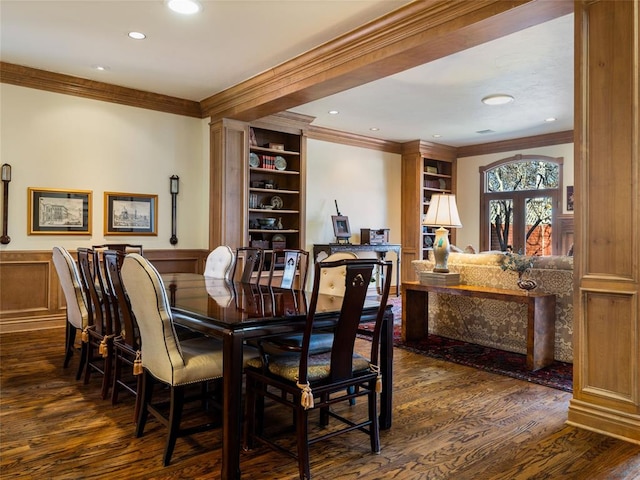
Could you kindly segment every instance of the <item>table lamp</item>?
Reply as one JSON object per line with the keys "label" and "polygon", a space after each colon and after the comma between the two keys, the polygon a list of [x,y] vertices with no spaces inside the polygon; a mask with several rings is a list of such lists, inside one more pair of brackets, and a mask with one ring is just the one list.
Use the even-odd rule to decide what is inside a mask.
{"label": "table lamp", "polygon": [[436,264],[432,272],[441,273],[449,273],[447,262],[449,254],[449,249],[448,230],[444,227],[453,228],[457,228],[462,227],[457,208],[455,195],[441,194],[436,194],[431,197],[429,208],[422,224],[426,226],[440,227],[435,231],[436,235],[433,246],[433,250]]}

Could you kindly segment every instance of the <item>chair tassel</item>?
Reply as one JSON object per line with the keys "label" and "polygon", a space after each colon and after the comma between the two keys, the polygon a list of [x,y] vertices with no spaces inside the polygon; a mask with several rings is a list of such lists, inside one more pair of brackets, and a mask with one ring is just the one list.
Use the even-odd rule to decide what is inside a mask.
{"label": "chair tassel", "polygon": [[302,390],[301,399],[301,404],[305,410],[309,409],[314,407],[314,400],[312,390],[310,387],[309,383],[304,384],[296,383],[297,386]]}
{"label": "chair tassel", "polygon": [[370,370],[375,373],[377,374],[375,389],[376,393],[381,393],[382,391],[382,377],[380,372],[380,368],[379,366],[370,364]]}
{"label": "chair tassel", "polygon": [[87,329],[85,329],[87,328],[83,329],[81,335],[81,339],[83,343],[88,343],[89,339],[89,337]]}
{"label": "chair tassel", "polygon": [[143,367],[141,357],[141,353],[139,349],[136,353],[136,355],[133,366],[133,375],[139,375],[143,373]]}
{"label": "chair tassel", "polygon": [[108,350],[106,340],[107,342],[107,337],[104,337],[99,345],[98,353],[105,359],[108,355]]}

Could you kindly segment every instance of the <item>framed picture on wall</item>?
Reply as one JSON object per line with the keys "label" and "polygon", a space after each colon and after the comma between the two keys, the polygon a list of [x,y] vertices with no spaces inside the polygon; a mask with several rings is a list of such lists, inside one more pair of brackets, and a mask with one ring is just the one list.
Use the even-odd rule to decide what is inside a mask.
{"label": "framed picture on wall", "polygon": [[28,187],[28,235],[91,235],[92,191],[36,188]]}
{"label": "framed picture on wall", "polygon": [[104,235],[144,235],[157,236],[157,195],[109,192],[104,192]]}

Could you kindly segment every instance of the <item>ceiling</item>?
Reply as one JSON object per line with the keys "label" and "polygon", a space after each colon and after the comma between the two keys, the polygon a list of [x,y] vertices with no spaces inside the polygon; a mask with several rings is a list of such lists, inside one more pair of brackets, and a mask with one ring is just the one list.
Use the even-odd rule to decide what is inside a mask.
{"label": "ceiling", "polygon": [[[44,1],[0,0],[0,59],[6,62],[196,101],[204,99],[309,50],[409,2],[400,0],[202,0],[203,12],[193,16],[180,16],[168,10],[162,0],[124,1]],[[568,15],[417,67],[289,110],[315,117],[314,125],[399,142],[421,139],[458,147],[563,131],[573,129],[573,15]],[[506,105],[489,107],[481,103],[481,97],[497,93],[510,93],[516,100]],[[145,40],[132,40],[127,35],[132,30],[147,34]],[[556,117],[555,123],[544,122],[547,117]],[[95,65],[105,66],[107,70],[97,71]],[[329,115],[328,110],[339,110],[337,115]]]}

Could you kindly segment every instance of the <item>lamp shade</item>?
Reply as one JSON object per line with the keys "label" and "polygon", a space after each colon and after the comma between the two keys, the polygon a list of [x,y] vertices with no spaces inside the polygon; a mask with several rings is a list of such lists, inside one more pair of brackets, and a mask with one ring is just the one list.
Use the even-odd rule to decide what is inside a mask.
{"label": "lamp shade", "polygon": [[429,208],[425,217],[422,223],[427,226],[454,227],[462,227],[457,208],[455,195],[436,194],[431,197]]}

